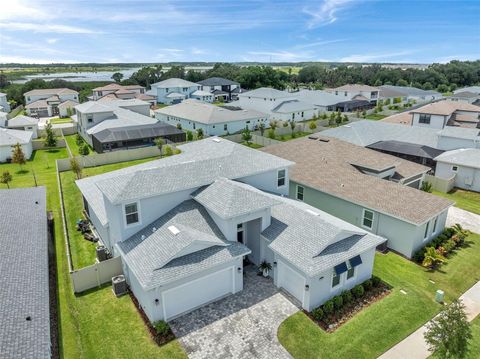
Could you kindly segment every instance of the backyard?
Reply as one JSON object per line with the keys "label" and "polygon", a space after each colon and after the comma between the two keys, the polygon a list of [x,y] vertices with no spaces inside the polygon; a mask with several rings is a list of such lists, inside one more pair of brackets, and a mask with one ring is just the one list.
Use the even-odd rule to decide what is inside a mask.
{"label": "backyard", "polygon": [[385,115],[372,113],[373,114],[366,115],[365,118],[371,120],[380,120],[388,116]]}
{"label": "backyard", "polygon": [[[0,172],[9,171],[13,177],[10,187],[29,187],[35,185],[34,173],[38,185],[44,185],[47,189],[47,208],[54,212],[57,261],[59,320],[58,326],[61,356],[65,358],[130,358],[134,357],[151,358],[186,358],[183,350],[176,340],[160,348],[151,340],[145,327],[130,298],[126,296],[116,299],[113,295],[109,285],[97,290],[93,290],[77,296],[73,294],[67,263],[60,208],[60,204],[56,172],[55,160],[68,157],[66,148],[60,149],[35,151],[30,159],[20,172],[20,166],[16,164],[0,164]],[[92,168],[91,174],[131,165],[138,162],[130,162],[114,165],[110,168],[104,167]],[[7,188],[5,184],[0,184],[0,188]]]}
{"label": "backyard", "polygon": [[456,202],[455,206],[473,213],[480,214],[480,193],[463,190],[456,188],[448,193],[439,192],[434,190],[433,194],[449,199]]}
{"label": "backyard", "polygon": [[[434,316],[442,307],[434,301],[435,290],[440,289],[445,291],[446,300],[450,301],[454,298],[458,297],[480,278],[480,269],[476,264],[480,259],[480,235],[473,234],[468,237],[466,247],[459,250],[437,271],[431,272],[393,253],[377,254],[373,273],[393,287],[393,293],[359,313],[355,317],[332,333],[328,334],[315,324],[304,313],[299,312],[284,321],[279,329],[278,337],[283,346],[296,358],[336,358],[340,357],[371,358],[378,356],[403,339]],[[480,331],[478,327],[476,341],[472,347],[476,347],[480,339]],[[404,295],[400,290],[406,291]]]}
{"label": "backyard", "polygon": [[[80,155],[79,150],[79,146],[76,141],[76,135],[69,135],[65,136],[65,138],[66,141],[70,150],[74,156],[76,156]],[[89,155],[94,153],[93,149],[90,145],[89,148],[90,150]]]}
{"label": "backyard", "polygon": [[69,117],[62,118],[56,117],[57,118],[52,118],[47,121],[52,124],[60,124],[71,123],[72,121],[73,120]]}

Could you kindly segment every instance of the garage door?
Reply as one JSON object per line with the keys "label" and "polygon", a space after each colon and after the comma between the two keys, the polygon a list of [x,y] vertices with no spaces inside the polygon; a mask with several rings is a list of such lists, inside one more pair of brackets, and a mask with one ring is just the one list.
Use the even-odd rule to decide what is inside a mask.
{"label": "garage door", "polygon": [[303,304],[303,299],[305,283],[305,278],[296,271],[286,264],[282,262],[278,262],[278,280],[279,286],[283,288],[291,294],[296,298]]}
{"label": "garage door", "polygon": [[179,286],[163,292],[164,315],[166,321],[181,314],[189,311],[209,302],[233,292],[233,273],[234,268],[230,267]]}

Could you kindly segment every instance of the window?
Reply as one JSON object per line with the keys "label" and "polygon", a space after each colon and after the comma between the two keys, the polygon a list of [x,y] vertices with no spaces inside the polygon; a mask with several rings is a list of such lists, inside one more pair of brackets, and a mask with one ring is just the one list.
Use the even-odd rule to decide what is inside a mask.
{"label": "window", "polygon": [[292,114],[292,120],[296,119],[295,118],[295,114],[293,112]]}
{"label": "window", "polygon": [[426,124],[430,124],[431,115],[427,114],[420,114],[419,119],[419,123]]}
{"label": "window", "polygon": [[372,229],[373,226],[374,214],[373,212],[365,209],[364,208],[363,213],[362,226],[368,228],[368,229]]}
{"label": "window", "polygon": [[301,112],[301,116],[303,119],[304,115],[304,112]]}
{"label": "window", "polygon": [[452,170],[453,172],[457,172],[458,170],[458,166],[452,166]]}
{"label": "window", "polygon": [[338,286],[340,283],[340,275],[338,275],[335,271],[334,269],[332,279],[332,288]]}
{"label": "window", "polygon": [[348,94],[349,93],[345,91],[344,94],[344,96],[347,96]]}
{"label": "window", "polygon": [[224,124],[224,131],[227,131],[228,129],[228,125],[226,124]]}
{"label": "window", "polygon": [[88,123],[92,123],[93,122],[93,118],[92,117],[88,117],[87,119]]}
{"label": "window", "polygon": [[433,229],[433,233],[435,233],[437,229],[437,227],[438,217],[436,217],[434,221]]}
{"label": "window", "polygon": [[429,222],[426,223],[426,224],[424,236],[425,240],[428,236],[429,228]]}
{"label": "window", "polygon": [[286,173],[284,169],[283,170],[279,170],[277,173],[277,186],[280,187],[285,185],[285,177]]}
{"label": "window", "polygon": [[297,190],[296,197],[298,200],[303,201],[304,199],[304,187],[297,185]]}
{"label": "window", "polygon": [[338,95],[338,91],[335,91],[335,95]]}
{"label": "window", "polygon": [[354,277],[355,273],[355,267],[352,266],[350,262],[351,261],[348,261],[346,262],[348,270],[347,271],[347,280]]}
{"label": "window", "polygon": [[139,222],[139,216],[138,207],[137,203],[131,203],[125,205],[125,216],[126,224],[129,225],[134,224]]}

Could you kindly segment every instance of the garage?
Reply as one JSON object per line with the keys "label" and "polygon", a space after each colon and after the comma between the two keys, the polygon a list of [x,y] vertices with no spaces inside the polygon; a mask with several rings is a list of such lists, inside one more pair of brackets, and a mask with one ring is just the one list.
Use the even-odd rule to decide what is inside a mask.
{"label": "garage", "polygon": [[168,290],[162,293],[164,316],[165,320],[170,320],[175,317],[208,303],[234,292],[234,267],[229,267],[178,286]]}
{"label": "garage", "polygon": [[277,266],[278,268],[278,286],[281,287],[287,291],[300,301],[303,305],[305,282],[305,278],[298,272],[293,269],[288,265],[280,261],[279,261]]}

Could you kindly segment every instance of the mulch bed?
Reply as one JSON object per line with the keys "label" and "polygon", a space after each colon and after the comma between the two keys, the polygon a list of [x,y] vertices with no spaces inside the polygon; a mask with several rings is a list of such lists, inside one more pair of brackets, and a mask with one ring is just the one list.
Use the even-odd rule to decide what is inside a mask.
{"label": "mulch bed", "polygon": [[132,291],[128,288],[128,293],[132,300],[147,328],[151,338],[159,347],[175,339],[176,338],[170,327],[167,335],[162,335],[158,334],[156,330],[146,315]]}
{"label": "mulch bed", "polygon": [[50,321],[51,358],[54,359],[60,358],[59,345],[59,337],[58,314],[57,278],[56,254],[55,247],[54,225],[53,214],[52,212],[48,212],[48,227],[49,239],[48,245],[49,265],[49,287]]}
{"label": "mulch bed", "polygon": [[333,314],[326,316],[320,321],[315,320],[310,312],[303,310],[304,313],[314,322],[327,332],[331,333],[347,322],[363,309],[382,299],[391,293],[391,287],[384,283],[382,281],[378,287],[374,287],[364,293],[364,295],[359,299],[354,298],[351,304],[344,305],[341,311],[335,311]]}

